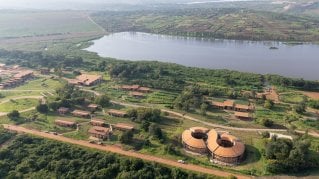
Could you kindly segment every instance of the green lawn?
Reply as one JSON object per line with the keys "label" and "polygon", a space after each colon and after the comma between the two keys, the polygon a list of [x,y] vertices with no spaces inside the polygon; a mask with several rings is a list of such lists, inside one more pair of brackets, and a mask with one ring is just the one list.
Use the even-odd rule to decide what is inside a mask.
{"label": "green lawn", "polygon": [[62,85],[62,82],[57,79],[43,78],[36,78],[38,79],[28,81],[23,85],[16,88],[14,89],[17,90],[44,90],[50,91],[54,90]]}
{"label": "green lawn", "polygon": [[15,100],[11,100],[8,102],[1,104],[0,105],[0,112],[11,112],[13,110],[19,110],[17,111],[28,109],[32,107],[35,107],[39,102],[39,100],[37,99],[19,99]]}
{"label": "green lawn", "polygon": [[280,94],[280,99],[282,102],[291,103],[295,104],[300,103],[303,101],[305,101],[303,100],[308,98],[304,95],[300,93],[290,92],[292,93],[288,93]]}

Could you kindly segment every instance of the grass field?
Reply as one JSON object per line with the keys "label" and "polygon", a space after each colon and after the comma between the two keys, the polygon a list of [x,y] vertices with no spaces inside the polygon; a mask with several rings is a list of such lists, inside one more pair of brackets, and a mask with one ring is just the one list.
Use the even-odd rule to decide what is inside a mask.
{"label": "grass field", "polygon": [[288,93],[280,94],[280,100],[284,102],[289,103],[297,104],[303,102],[305,98],[306,99],[307,97],[306,96],[300,93],[299,93],[291,92],[293,93]]}
{"label": "grass field", "polygon": [[87,13],[83,12],[63,11],[45,11],[27,11],[23,12],[19,11],[0,11],[0,38],[24,37],[29,36],[36,36],[49,35],[64,34],[86,32],[101,32],[102,30],[94,23],[89,19]]}
{"label": "grass field", "polygon": [[10,100],[10,101],[6,103],[0,104],[0,112],[11,112],[13,110],[19,110],[17,111],[28,109],[37,105],[39,101],[38,99],[19,99],[15,100]]}
{"label": "grass field", "polygon": [[62,82],[56,79],[42,78],[37,78],[37,79],[29,81],[28,81],[23,85],[16,88],[14,89],[17,90],[46,90],[51,91],[56,89],[61,86]]}

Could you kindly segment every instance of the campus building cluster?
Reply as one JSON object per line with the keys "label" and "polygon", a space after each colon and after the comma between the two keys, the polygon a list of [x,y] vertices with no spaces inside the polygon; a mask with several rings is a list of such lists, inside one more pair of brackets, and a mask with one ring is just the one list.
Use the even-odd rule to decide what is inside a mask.
{"label": "campus building cluster", "polygon": [[0,89],[2,89],[13,88],[21,85],[28,80],[34,77],[34,72],[31,70],[29,70],[23,69],[16,65],[14,66],[7,66],[4,64],[0,64],[0,75],[2,79],[1,83],[0,84]]}
{"label": "campus building cluster", "polygon": [[236,118],[243,120],[252,120],[253,118],[252,113],[255,109],[253,105],[249,105],[237,104],[232,100],[227,100],[223,102],[221,102],[211,101],[211,105],[215,108],[222,110],[231,110],[236,112],[234,114]]}
{"label": "campus building cluster", "polygon": [[[94,104],[90,104],[86,107],[91,111],[78,110],[78,109],[71,111],[70,108],[62,107],[58,108],[57,111],[62,116],[66,115],[70,113],[71,114],[75,117],[90,119],[89,124],[92,126],[88,131],[91,140],[96,140],[96,141],[109,139],[113,132],[113,129],[121,131],[132,131],[134,130],[134,126],[130,124],[125,123],[107,124],[105,120],[103,119],[98,118],[94,117],[95,110],[96,111],[101,106]],[[76,122],[63,119],[58,119],[54,121],[57,126],[72,128],[75,128],[81,125]],[[127,117],[127,112],[118,110],[112,109],[108,111],[107,110],[107,114],[114,117]]]}
{"label": "campus building cluster", "polygon": [[244,143],[234,136],[227,133],[219,133],[213,129],[210,130],[206,128],[200,127],[193,127],[184,131],[182,134],[182,142],[185,150],[194,154],[206,155],[210,156],[212,162],[228,165],[235,165],[241,162],[244,156],[245,148]]}
{"label": "campus building cluster", "polygon": [[124,85],[120,87],[122,88],[121,89],[126,91],[130,91],[129,95],[136,98],[144,98],[146,93],[149,93],[153,91],[150,88],[144,87],[137,85]]}

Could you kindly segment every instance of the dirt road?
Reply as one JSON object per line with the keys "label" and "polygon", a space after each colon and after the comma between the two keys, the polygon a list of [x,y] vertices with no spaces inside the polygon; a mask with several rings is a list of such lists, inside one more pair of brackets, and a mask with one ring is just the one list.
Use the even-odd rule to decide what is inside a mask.
{"label": "dirt road", "polygon": [[231,175],[235,176],[239,179],[243,179],[250,178],[249,176],[242,175],[229,173],[229,172],[220,171],[215,169],[207,168],[195,165],[189,164],[182,164],[172,160],[162,158],[144,154],[139,153],[132,151],[126,151],[122,149],[119,147],[111,145],[103,146],[95,144],[92,144],[86,141],[67,138],[62,136],[56,135],[51,134],[34,130],[27,129],[19,126],[9,125],[4,124],[3,127],[9,130],[25,133],[30,134],[41,137],[55,140],[72,144],[79,145],[85,147],[92,148],[100,150],[114,153],[131,157],[138,158],[149,161],[159,163],[166,165],[184,169],[196,172],[204,173],[219,176],[226,177]]}

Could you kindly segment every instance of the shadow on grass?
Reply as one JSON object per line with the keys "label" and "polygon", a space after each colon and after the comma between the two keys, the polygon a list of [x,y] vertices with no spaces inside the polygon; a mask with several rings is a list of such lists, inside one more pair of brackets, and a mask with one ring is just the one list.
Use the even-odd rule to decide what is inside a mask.
{"label": "shadow on grass", "polygon": [[246,148],[244,156],[244,160],[243,161],[240,165],[246,165],[246,164],[258,162],[261,158],[261,154],[259,150],[255,147],[251,145],[245,145]]}

